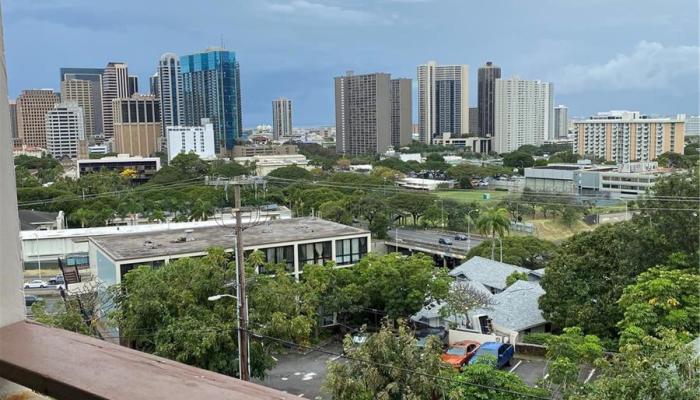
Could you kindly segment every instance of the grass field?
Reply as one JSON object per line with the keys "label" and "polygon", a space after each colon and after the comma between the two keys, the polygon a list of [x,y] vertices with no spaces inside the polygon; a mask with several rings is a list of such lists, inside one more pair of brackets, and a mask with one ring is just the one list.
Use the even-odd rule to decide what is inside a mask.
{"label": "grass field", "polygon": [[[508,196],[510,194],[506,191],[484,190],[459,190],[439,191],[435,193],[441,198],[453,200],[466,203],[476,202],[480,203],[481,202],[487,203],[492,202],[496,202]],[[483,194],[488,193],[490,194],[490,200],[483,200]]]}

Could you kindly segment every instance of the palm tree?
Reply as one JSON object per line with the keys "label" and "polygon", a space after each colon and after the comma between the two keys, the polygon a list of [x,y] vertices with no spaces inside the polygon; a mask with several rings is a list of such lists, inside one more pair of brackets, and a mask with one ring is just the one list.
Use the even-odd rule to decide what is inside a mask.
{"label": "palm tree", "polygon": [[491,259],[494,260],[496,234],[499,237],[503,237],[505,233],[509,230],[510,226],[509,214],[507,210],[503,208],[492,208],[481,212],[475,224],[478,230],[483,234],[491,236]]}
{"label": "palm tree", "polygon": [[198,220],[205,221],[207,220],[209,216],[213,215],[213,207],[211,203],[206,201],[199,199],[195,201],[195,202],[190,213],[190,221],[194,221]]}

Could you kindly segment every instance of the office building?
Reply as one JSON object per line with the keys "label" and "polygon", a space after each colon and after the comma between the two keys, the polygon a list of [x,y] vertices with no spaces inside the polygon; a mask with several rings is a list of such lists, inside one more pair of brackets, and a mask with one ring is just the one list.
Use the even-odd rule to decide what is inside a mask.
{"label": "office building", "polygon": [[490,61],[478,69],[478,109],[479,115],[478,120],[480,136],[493,136],[495,132],[495,84],[496,80],[501,78],[501,69]]}
{"label": "office building", "polygon": [[[92,122],[92,129],[86,123],[85,127],[86,136],[94,135],[95,136],[103,136],[102,93],[102,80],[104,72],[103,68],[60,68],[60,78],[62,90],[61,96],[65,99],[65,92],[63,88],[63,82],[67,80],[74,80],[87,81],[91,82],[91,94],[92,114],[91,118],[86,115],[86,121],[89,117]],[[83,106],[84,114],[87,113],[85,106]]]}
{"label": "office building", "polygon": [[469,133],[469,104],[468,65],[438,65],[435,61],[431,61],[426,64],[419,66],[417,70],[418,79],[419,115],[419,139],[422,143],[431,144],[432,138],[447,132],[460,135]]}
{"label": "office building", "polygon": [[553,124],[553,93],[551,83],[531,80],[524,80],[516,78],[497,79],[495,83],[495,109],[494,150],[498,153],[506,153],[514,151],[523,145],[541,145],[544,141],[552,136]]}
{"label": "office building", "polygon": [[292,105],[291,100],[284,98],[280,98],[272,101],[273,124],[272,125],[273,139],[277,140],[281,137],[290,137],[292,134]]}
{"label": "office building", "polygon": [[289,144],[276,145],[254,144],[252,145],[241,145],[235,147],[232,153],[232,157],[250,157],[258,155],[285,155],[298,154],[298,146]]}
{"label": "office building", "polygon": [[564,105],[560,105],[554,108],[554,137],[551,139],[557,139],[566,138],[568,134],[569,128],[568,108]]}
{"label": "office building", "polygon": [[623,111],[614,111],[606,113],[601,113],[588,119],[574,122],[574,130],[575,138],[574,151],[582,156],[595,158],[618,163],[628,163],[634,161],[652,161],[665,152],[672,152],[683,154],[684,148],[685,125],[682,119],[662,118],[650,118],[637,112]]}
{"label": "office building", "polygon": [[480,130],[479,125],[479,111],[478,107],[470,107],[469,110],[469,134],[472,135],[479,135]]}
{"label": "office building", "polygon": [[[157,98],[159,98],[160,94],[159,87],[159,75],[156,71],[156,73],[152,75],[149,79],[149,94],[156,97]],[[178,62],[179,64],[179,60],[178,58]]]}
{"label": "office building", "polygon": [[156,82],[152,83],[151,92],[155,90],[158,94],[152,94],[160,98],[161,119],[164,136],[168,126],[179,126],[184,124],[183,107],[183,97],[180,65],[180,61],[177,55],[172,53],[165,53],[160,58],[156,75]]}
{"label": "office building", "polygon": [[[273,220],[265,224],[253,224],[247,228],[243,237],[243,248],[246,254],[257,250],[262,252],[267,263],[284,264],[287,272],[299,278],[306,264],[322,264],[329,261],[334,261],[337,268],[350,266],[358,262],[371,248],[371,236],[369,231],[336,223],[318,218],[293,218]],[[184,257],[196,257],[206,255],[211,247],[223,248],[226,253],[234,253],[234,242],[231,238],[232,227],[220,225],[177,231],[160,231],[156,232],[123,234],[117,238],[95,236],[89,238],[90,267],[106,286],[119,284],[126,273],[137,266],[146,265],[156,267]],[[257,273],[273,273],[259,267]],[[152,245],[144,246],[144,242]]]}
{"label": "office building", "polygon": [[59,102],[59,96],[51,89],[35,89],[31,90],[23,90],[16,100],[16,112],[18,137],[24,145],[45,148],[46,146],[46,114],[54,108],[55,104]]}
{"label": "office building", "polygon": [[214,134],[213,125],[208,121],[203,121],[202,126],[170,126],[166,127],[167,148],[168,160],[170,161],[179,154],[185,153],[192,153],[196,154],[202,159],[211,159],[215,158],[216,154],[214,146]]}
{"label": "office building", "polygon": [[105,170],[120,173],[127,169],[135,171],[135,175],[129,179],[134,183],[144,183],[161,169],[160,157],[144,157],[134,156],[132,157],[127,154],[118,154],[117,156],[107,157],[103,157],[99,159],[79,159],[77,162],[77,169],[78,177],[88,174],[98,172]]}
{"label": "office building", "polygon": [[125,98],[129,98],[129,89],[128,68],[126,64],[117,62],[111,62],[106,65],[102,79],[102,100],[103,122],[103,133],[105,138],[112,138],[114,135],[113,112],[112,103],[114,99]]}
{"label": "office building", "polygon": [[308,160],[303,154],[278,154],[276,155],[256,155],[248,157],[234,157],[233,160],[239,164],[251,167],[255,166],[255,174],[258,176],[266,176],[271,172],[279,168],[288,167],[293,165],[310,171],[314,166],[310,165]]}
{"label": "office building", "polygon": [[17,123],[17,108],[16,101],[12,100],[9,100],[10,127],[11,137],[12,139],[16,139],[19,137]]}
{"label": "office building", "polygon": [[53,109],[46,113],[45,119],[46,131],[46,149],[53,157],[59,159],[63,157],[74,159],[78,158],[79,148],[79,141],[84,140],[85,136],[83,109],[74,101],[65,101],[55,105]]}
{"label": "office building", "polygon": [[399,78],[390,80],[391,102],[391,144],[396,150],[401,147],[410,145],[412,138],[412,83],[411,79],[403,78]]}
{"label": "office building", "polygon": [[95,126],[94,97],[93,82],[88,80],[69,79],[61,82],[61,100],[67,102],[75,102],[82,110],[84,120],[83,125],[86,138],[96,136]]}
{"label": "office building", "polygon": [[391,82],[390,75],[386,73],[377,73],[361,75],[355,75],[350,71],[344,76],[335,78],[336,145],[336,153],[350,156],[382,153],[386,152],[391,145]]}
{"label": "office building", "polygon": [[458,148],[469,148],[473,153],[482,154],[480,153],[489,154],[492,150],[492,146],[493,138],[476,136],[462,137],[450,134],[451,133],[445,133],[440,137],[435,137],[432,142],[434,145],[451,146]]}
{"label": "office building", "polygon": [[138,84],[138,77],[134,75],[129,75],[128,78],[128,92],[129,96],[131,96],[137,93],[139,93]]}
{"label": "office building", "polygon": [[114,149],[116,153],[147,157],[152,155],[161,150],[160,140],[162,132],[159,101],[152,96],[135,94],[132,98],[113,99],[113,106],[114,124],[113,128],[114,136]]}
{"label": "office building", "polygon": [[239,67],[235,52],[224,50],[220,48],[210,48],[204,52],[180,57],[180,63],[183,92],[184,120],[183,125],[192,126],[199,124],[202,118],[209,118],[213,125],[215,134],[215,146],[217,154],[230,153],[242,133],[240,78]]}

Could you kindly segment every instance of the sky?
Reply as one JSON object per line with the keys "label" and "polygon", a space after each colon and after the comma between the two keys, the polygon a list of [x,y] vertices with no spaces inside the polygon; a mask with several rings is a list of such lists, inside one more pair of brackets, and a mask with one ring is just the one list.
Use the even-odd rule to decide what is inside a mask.
{"label": "sky", "polygon": [[59,88],[59,67],[104,67],[108,61],[126,61],[130,74],[139,75],[140,92],[148,92],[148,77],[154,73],[161,53],[192,54],[220,44],[236,52],[241,68],[243,126],[248,127],[271,122],[271,100],[282,96],[292,99],[295,126],[334,125],[334,78],[352,69],[356,73],[385,72],[414,79],[414,110],[416,105],[416,66],[431,60],[444,64],[467,64],[470,68],[470,105],[476,106],[476,69],[489,60],[502,68],[502,76],[548,81],[554,84],[555,103],[569,106],[569,116],[582,117],[613,109],[637,110],[652,115],[699,114],[699,0],[253,0],[2,0],[10,96],[14,98],[24,88]]}

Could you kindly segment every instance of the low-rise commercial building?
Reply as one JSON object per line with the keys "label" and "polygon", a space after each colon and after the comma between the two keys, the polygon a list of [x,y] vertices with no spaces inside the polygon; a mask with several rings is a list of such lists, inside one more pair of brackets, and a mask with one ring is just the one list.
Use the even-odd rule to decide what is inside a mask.
{"label": "low-rise commercial building", "polygon": [[470,137],[454,137],[454,135],[450,133],[445,133],[440,137],[435,137],[432,142],[434,145],[451,146],[459,148],[469,148],[474,153],[480,154],[482,153],[489,154],[492,150],[492,145],[493,141],[491,137],[478,137],[474,136]]}
{"label": "low-rise commercial building", "polygon": [[433,191],[439,188],[453,188],[456,182],[452,180],[436,180],[432,179],[412,178],[405,178],[396,181],[397,185],[398,185],[407,189]]}
{"label": "low-rise commercial building", "polygon": [[298,154],[298,146],[289,144],[279,145],[271,145],[261,144],[259,145],[239,145],[235,146],[232,152],[233,157],[251,157],[261,155],[293,155]]}
{"label": "low-rise commercial building", "polygon": [[654,162],[646,162],[644,163],[633,163],[612,167],[599,167],[595,169],[578,171],[574,175],[574,180],[578,191],[583,194],[589,193],[602,194],[605,198],[620,199],[632,199],[646,193],[654,184],[658,178],[671,172],[671,170],[658,168],[658,163]]}
{"label": "low-rise commercial building", "polygon": [[250,157],[233,157],[235,162],[245,165],[255,164],[257,176],[265,176],[276,169],[294,165],[309,170],[313,168],[309,163],[305,156],[300,154],[292,154],[288,155],[258,155]]}
{"label": "low-rise commercial building", "polygon": [[[286,265],[286,271],[298,278],[307,264],[321,264],[334,260],[339,268],[355,264],[371,249],[371,235],[369,231],[315,218],[293,218],[249,226],[243,233],[243,247],[246,254],[258,250],[262,252],[266,262]],[[156,267],[181,258],[205,256],[211,247],[223,248],[226,253],[234,253],[234,229],[232,225],[218,226],[212,227],[150,233],[121,235],[119,239],[95,237],[89,238],[89,248],[90,266],[100,281],[107,286],[120,283],[124,275],[133,268],[143,265]],[[259,266],[258,273],[270,273]]]}
{"label": "low-rise commercial building", "polygon": [[574,175],[576,171],[593,168],[592,164],[563,164],[553,164],[539,167],[525,168],[525,189],[531,191],[575,194],[576,190]]}
{"label": "low-rise commercial building", "polygon": [[77,167],[78,177],[85,174],[97,172],[102,170],[113,171],[121,173],[128,169],[134,171],[134,175],[131,178],[133,183],[144,183],[154,175],[161,168],[160,157],[131,157],[127,154],[120,154],[114,157],[105,157],[98,159],[83,159],[77,161]]}

